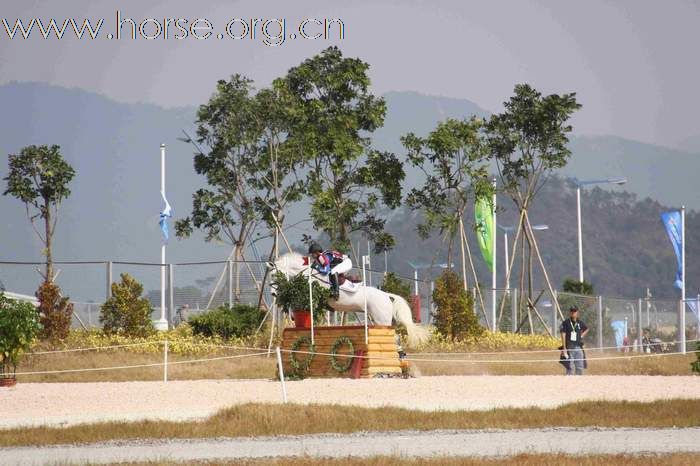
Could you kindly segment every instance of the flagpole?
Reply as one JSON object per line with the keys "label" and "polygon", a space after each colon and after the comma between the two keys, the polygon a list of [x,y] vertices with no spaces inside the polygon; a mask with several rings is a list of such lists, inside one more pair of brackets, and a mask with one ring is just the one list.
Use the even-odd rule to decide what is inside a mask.
{"label": "flagpole", "polygon": [[[165,317],[165,284],[166,280],[165,273],[165,249],[166,247],[164,239],[161,242],[161,274],[160,315],[160,319],[153,324],[157,330],[166,331],[168,328],[168,323]],[[165,193],[165,145],[163,142],[160,147],[161,163],[161,192],[164,197]]]}
{"label": "flagpole", "polygon": [[496,195],[496,179],[494,176],[493,181],[493,188],[494,188],[492,204],[493,212],[492,211],[493,219],[493,231],[491,232],[492,248],[492,291],[491,314],[492,329],[495,333],[497,329],[496,314],[496,293],[497,281],[496,283],[497,275],[496,263],[497,229],[497,225],[496,204],[497,200]]}
{"label": "flagpole", "polygon": [[681,354],[686,354],[685,318],[686,296],[685,250],[685,206],[681,206],[681,272],[682,278],[681,299],[680,328]]}

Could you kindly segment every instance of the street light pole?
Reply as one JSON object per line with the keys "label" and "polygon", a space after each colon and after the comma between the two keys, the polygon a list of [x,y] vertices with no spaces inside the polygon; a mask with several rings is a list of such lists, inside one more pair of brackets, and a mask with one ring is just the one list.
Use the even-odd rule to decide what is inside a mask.
{"label": "street light pole", "polygon": [[582,224],[581,215],[581,209],[580,196],[581,188],[580,183],[577,187],[577,219],[578,255],[579,277],[579,282],[582,283],[584,279],[583,274],[582,249],[582,231],[581,222]]}
{"label": "street light pole", "polygon": [[582,244],[582,230],[581,207],[581,187],[585,185],[602,184],[616,184],[621,185],[627,182],[627,178],[612,178],[600,180],[581,181],[575,178],[572,180],[576,183],[577,213],[578,246],[579,283],[583,283],[584,279],[583,271]]}
{"label": "street light pole", "polygon": [[496,316],[496,301],[497,293],[496,289],[497,285],[497,266],[496,262],[497,230],[496,226],[497,224],[496,202],[497,204],[496,187],[496,178],[493,178],[493,187],[494,189],[492,199],[492,214],[493,220],[492,242],[492,298],[491,307],[492,329],[495,333],[497,329]]}
{"label": "street light pole", "polygon": [[509,266],[509,261],[508,238],[508,232],[506,229],[504,232],[504,253],[506,281],[506,290],[509,290],[510,286],[509,285],[510,280],[509,271],[510,273]]}

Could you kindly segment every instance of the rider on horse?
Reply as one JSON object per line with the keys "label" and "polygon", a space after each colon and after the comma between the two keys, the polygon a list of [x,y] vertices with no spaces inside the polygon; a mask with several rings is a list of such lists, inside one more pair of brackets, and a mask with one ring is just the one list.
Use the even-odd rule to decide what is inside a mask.
{"label": "rider on horse", "polygon": [[322,247],[314,241],[309,247],[309,255],[314,258],[311,267],[324,275],[328,275],[331,287],[331,293],[334,299],[339,299],[339,285],[340,283],[339,276],[350,271],[352,267],[352,262],[348,256],[339,252],[330,250],[324,251]]}

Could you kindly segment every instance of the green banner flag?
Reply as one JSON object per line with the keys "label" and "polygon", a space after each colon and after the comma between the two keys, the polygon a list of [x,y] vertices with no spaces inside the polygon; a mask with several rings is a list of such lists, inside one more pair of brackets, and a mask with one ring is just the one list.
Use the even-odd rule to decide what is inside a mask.
{"label": "green banner flag", "polygon": [[476,237],[484,259],[490,270],[493,270],[493,241],[494,229],[492,201],[484,196],[476,200],[475,205]]}

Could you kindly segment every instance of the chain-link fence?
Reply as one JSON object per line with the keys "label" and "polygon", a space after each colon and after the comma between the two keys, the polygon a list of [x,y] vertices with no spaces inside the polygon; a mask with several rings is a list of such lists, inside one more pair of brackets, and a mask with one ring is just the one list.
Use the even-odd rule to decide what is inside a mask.
{"label": "chain-link fence", "polygon": [[[590,296],[555,291],[554,297],[546,290],[537,290],[520,297],[518,289],[470,288],[476,314],[485,328],[492,328],[495,320],[497,331],[546,334],[559,338],[559,327],[563,319],[568,317],[568,309],[574,305],[580,309],[580,317],[590,328],[587,340],[592,347],[615,347],[637,351],[668,351],[680,347],[675,344],[683,339],[694,341],[700,338],[698,311],[700,298],[687,299],[684,306],[679,300]],[[265,263],[260,261],[227,261],[166,264],[106,261],[102,262],[55,262],[56,280],[64,296],[69,296],[74,306],[73,327],[99,327],[101,306],[111,293],[111,284],[120,281],[121,274],[128,274],[143,285],[143,292],[153,307],[152,319],[159,319],[162,313],[172,326],[195,314],[227,304],[259,305],[269,308],[272,302]],[[18,299],[32,300],[36,290],[41,283],[44,264],[25,262],[0,262],[0,285]],[[434,281],[419,279],[417,271],[414,277],[395,275],[410,288],[410,303],[415,320],[431,325],[435,308],[432,297]],[[384,271],[366,269],[367,285],[381,287],[385,277]],[[355,268],[352,273],[362,278],[362,268]]]}

